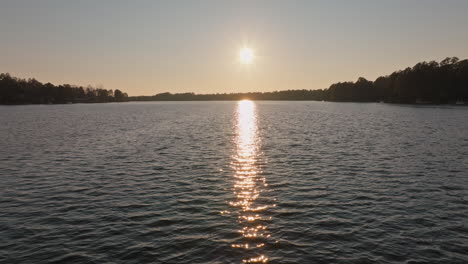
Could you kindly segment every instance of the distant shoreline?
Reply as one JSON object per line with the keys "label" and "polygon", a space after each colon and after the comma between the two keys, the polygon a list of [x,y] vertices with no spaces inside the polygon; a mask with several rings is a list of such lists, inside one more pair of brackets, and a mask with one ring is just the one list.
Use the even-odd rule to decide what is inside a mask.
{"label": "distant shoreline", "polygon": [[260,101],[278,101],[301,102],[318,102],[341,103],[362,103],[369,104],[378,103],[387,104],[391,104],[398,105],[396,104],[411,105],[451,105],[464,106],[462,105],[468,106],[468,103],[463,102],[463,103],[452,102],[444,103],[413,103],[395,102],[363,101],[329,101],[321,100],[299,99],[257,99],[244,98],[240,99],[223,99],[201,100],[193,99],[195,100],[130,100],[126,102],[222,102],[239,101],[243,100]]}
{"label": "distant shoreline", "polygon": [[223,99],[201,100],[139,100],[132,100],[130,99],[126,101],[94,102],[83,102],[61,103],[1,103],[0,106],[10,106],[33,105],[65,105],[88,104],[99,104],[118,103],[141,102],[228,102],[244,100],[261,101],[278,101],[301,102],[316,102],[339,103],[362,103],[369,104],[378,103],[398,105],[398,104],[407,105],[418,105],[422,106],[427,105],[440,105],[463,106],[468,106],[468,102],[459,103],[455,102],[441,103],[414,103],[392,102],[354,101],[327,101],[304,99],[257,99],[244,98],[240,99]]}
{"label": "distant shoreline", "polygon": [[[63,105],[91,104],[98,104],[121,103],[134,103],[157,102],[233,102],[243,100],[252,100],[248,98],[244,98],[246,99],[234,100],[235,99],[229,100],[230,99],[222,100],[163,100],[141,101],[136,101],[132,100],[117,102],[87,102],[65,103],[56,103],[52,104],[34,103],[10,104],[0,104],[0,106],[29,106],[36,105],[40,106]],[[336,103],[348,103],[371,104],[378,104],[401,105],[428,106],[438,106],[436,105],[445,106],[468,106],[468,103],[431,103],[407,103],[385,102],[364,102],[342,101],[329,101],[307,100],[293,100],[283,99],[285,100],[277,99],[273,100],[263,99],[253,100],[251,101],[270,102],[313,102]]]}
{"label": "distant shoreline", "polygon": [[341,82],[333,84],[328,88],[315,90],[287,90],[268,92],[227,93],[206,94],[184,93],[160,93],[153,96],[130,96],[119,90],[108,90],[100,88],[77,86],[66,84],[57,86],[50,83],[44,84],[34,79],[23,79],[12,77],[8,74],[0,74],[0,105],[39,104],[93,103],[139,101],[236,101],[244,99],[272,101],[316,101],[339,102],[381,102],[397,104],[436,105],[446,104],[455,105],[463,105],[468,102],[468,59],[460,60],[455,57],[445,59],[440,62],[422,62],[402,70],[396,71],[389,75],[378,77],[374,82],[361,77],[355,82]]}

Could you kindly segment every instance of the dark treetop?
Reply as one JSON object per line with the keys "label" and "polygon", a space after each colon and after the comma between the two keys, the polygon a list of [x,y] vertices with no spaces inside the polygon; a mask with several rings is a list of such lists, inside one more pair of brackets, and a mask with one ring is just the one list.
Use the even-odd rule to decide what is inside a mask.
{"label": "dark treetop", "polygon": [[394,72],[389,75],[379,77],[373,82],[361,77],[355,82],[343,82],[332,84],[328,89],[308,90],[291,90],[268,92],[208,94],[181,93],[177,94],[162,93],[151,96],[141,96],[129,97],[133,101],[172,101],[213,100],[238,100],[242,99],[263,100],[310,100],[346,102],[376,102],[381,101],[393,103],[454,103],[458,101],[468,101],[468,60],[461,60],[455,57],[443,59],[440,63],[434,61],[417,63],[414,67]]}

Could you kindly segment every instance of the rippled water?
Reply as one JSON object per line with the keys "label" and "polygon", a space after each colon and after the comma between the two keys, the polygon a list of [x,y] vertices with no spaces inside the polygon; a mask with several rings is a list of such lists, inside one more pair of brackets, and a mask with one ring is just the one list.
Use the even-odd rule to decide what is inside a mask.
{"label": "rippled water", "polygon": [[433,106],[421,107],[396,105],[310,102],[241,102],[182,102],[33,106],[0,106],[0,263],[329,263],[468,263],[468,107]]}

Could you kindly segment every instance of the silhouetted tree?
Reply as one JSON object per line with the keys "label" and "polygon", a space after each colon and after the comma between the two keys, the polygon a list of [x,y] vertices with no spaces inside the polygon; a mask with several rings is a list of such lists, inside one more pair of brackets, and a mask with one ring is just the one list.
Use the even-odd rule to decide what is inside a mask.
{"label": "silhouetted tree", "polygon": [[125,93],[124,93],[118,89],[117,88],[114,92],[114,97],[115,101],[120,102],[129,100],[128,99],[128,95]]}

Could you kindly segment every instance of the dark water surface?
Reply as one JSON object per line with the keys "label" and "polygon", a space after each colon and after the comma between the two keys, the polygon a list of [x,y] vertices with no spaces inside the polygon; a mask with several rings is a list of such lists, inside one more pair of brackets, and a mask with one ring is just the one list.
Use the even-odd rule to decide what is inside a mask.
{"label": "dark water surface", "polygon": [[422,107],[379,104],[304,102],[166,102],[162,103],[140,103],[34,106],[0,106],[0,263],[400,263],[468,263],[468,107],[432,106]]}

